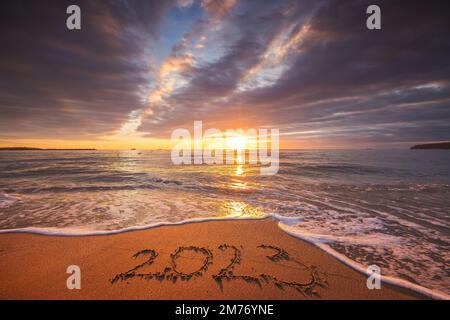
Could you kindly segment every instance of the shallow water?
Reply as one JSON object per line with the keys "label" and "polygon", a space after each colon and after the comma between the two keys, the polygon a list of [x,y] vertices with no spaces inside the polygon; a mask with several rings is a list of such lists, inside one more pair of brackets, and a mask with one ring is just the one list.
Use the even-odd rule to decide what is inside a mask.
{"label": "shallow water", "polygon": [[[294,233],[316,243],[321,243],[352,260],[364,265],[378,264],[383,274],[394,276],[450,295],[450,152],[443,150],[304,150],[281,152],[279,173],[274,176],[262,176],[258,167],[245,165],[215,166],[173,166],[170,160],[170,154],[165,151],[0,151],[0,230],[31,228],[35,230],[49,230],[67,233],[93,233],[197,219],[207,219],[216,217],[235,218],[257,218],[271,215],[289,224]],[[286,220],[282,217],[297,218]]]}

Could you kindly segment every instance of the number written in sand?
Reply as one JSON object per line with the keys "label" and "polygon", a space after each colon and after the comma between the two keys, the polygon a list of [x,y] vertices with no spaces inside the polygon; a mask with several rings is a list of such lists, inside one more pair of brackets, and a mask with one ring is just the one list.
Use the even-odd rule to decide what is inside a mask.
{"label": "number written in sand", "polygon": [[234,253],[228,265],[221,269],[220,269],[218,273],[212,276],[215,281],[219,284],[222,291],[223,287],[222,280],[234,280],[241,279],[247,281],[245,282],[254,283],[261,287],[261,283],[259,278],[254,276],[246,275],[235,275],[234,270],[235,266],[240,264],[242,260],[242,251],[236,247],[232,245],[223,244],[219,246],[219,250],[223,252],[227,250],[230,250]]}
{"label": "number written in sand", "polygon": [[[209,249],[200,247],[191,246],[189,247],[179,247],[170,255],[171,261],[171,267],[165,267],[163,272],[145,273],[136,273],[141,268],[153,264],[158,254],[155,250],[149,249],[140,251],[133,256],[133,258],[137,258],[142,255],[147,254],[151,256],[146,261],[123,273],[116,275],[111,281],[111,283],[127,280],[131,278],[140,278],[148,280],[152,279],[156,279],[161,281],[165,279],[175,281],[179,278],[182,280],[188,280],[192,277],[196,277],[201,276],[204,272],[208,270],[209,265],[212,264],[213,255]],[[203,262],[199,269],[189,273],[185,273],[179,270],[177,262],[182,253],[187,251],[191,251],[204,256]]]}
{"label": "number written in sand", "polygon": [[272,255],[266,256],[266,258],[275,263],[279,263],[283,261],[288,261],[292,262],[297,265],[297,267],[309,273],[309,280],[303,283],[301,283],[294,281],[288,281],[282,280],[274,276],[266,274],[260,274],[260,277],[267,282],[271,282],[281,289],[282,289],[286,286],[295,289],[299,292],[306,296],[310,296],[314,295],[319,296],[318,292],[314,290],[317,287],[325,287],[328,285],[325,278],[319,273],[318,267],[314,266],[308,266],[302,263],[296,259],[290,256],[288,252],[281,248],[275,246],[267,245],[261,245],[257,248],[268,249],[276,252]]}
{"label": "number written in sand", "polygon": [[[210,264],[212,264],[213,255],[211,251],[207,248],[197,247],[192,246],[190,247],[178,247],[176,251],[171,256],[171,262],[174,273],[182,277],[201,276],[208,268]],[[178,270],[177,261],[184,251],[192,251],[196,253],[199,253],[205,257],[201,266],[198,270],[188,273],[184,273]]]}
{"label": "number written in sand", "polygon": [[[232,256],[228,264],[223,267],[215,274],[211,276],[218,284],[223,291],[223,281],[240,280],[256,284],[260,287],[264,284],[272,283],[279,288],[290,287],[305,295],[319,295],[314,289],[317,287],[325,287],[327,283],[315,266],[307,266],[296,259],[290,256],[288,252],[281,248],[274,246],[262,244],[257,248],[274,251],[274,254],[265,256],[272,263],[279,264],[286,267],[282,262],[290,262],[294,264],[296,268],[309,273],[309,280],[303,283],[292,281],[286,281],[278,278],[272,275],[262,273],[257,276],[247,275],[235,275],[234,268],[242,263],[242,251],[233,245],[224,244],[217,247],[221,252],[232,251]],[[133,257],[137,258],[145,255],[149,256],[146,261],[123,273],[116,275],[110,282],[124,281],[133,278],[139,278],[147,280],[154,279],[161,280],[171,280],[174,282],[178,279],[185,280],[189,280],[193,277],[200,277],[205,273],[213,262],[213,253],[208,248],[192,246],[187,247],[178,247],[170,256],[171,265],[164,268],[164,272],[144,273],[138,273],[138,270],[146,266],[152,265],[159,254],[154,250],[148,249],[137,252]],[[197,254],[203,257],[201,266],[198,269],[191,272],[183,272],[177,263],[183,254],[189,252]]]}
{"label": "number written in sand", "polygon": [[150,249],[146,249],[140,251],[133,255],[133,258],[137,258],[144,255],[149,255],[149,258],[144,262],[125,272],[117,275],[111,280],[112,284],[120,280],[126,280],[130,278],[137,277],[145,278],[151,275],[152,274],[137,273],[138,270],[147,265],[152,265],[158,255],[158,253],[154,250]]}

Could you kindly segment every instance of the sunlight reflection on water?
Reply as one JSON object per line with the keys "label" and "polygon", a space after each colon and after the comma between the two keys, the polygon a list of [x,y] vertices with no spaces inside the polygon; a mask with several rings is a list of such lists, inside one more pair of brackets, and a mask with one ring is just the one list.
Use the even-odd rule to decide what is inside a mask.
{"label": "sunlight reflection on water", "polygon": [[235,218],[240,217],[245,217],[254,218],[263,217],[264,215],[263,211],[259,208],[251,206],[244,202],[238,201],[228,201],[224,203],[223,213],[224,212],[225,213],[225,217]]}

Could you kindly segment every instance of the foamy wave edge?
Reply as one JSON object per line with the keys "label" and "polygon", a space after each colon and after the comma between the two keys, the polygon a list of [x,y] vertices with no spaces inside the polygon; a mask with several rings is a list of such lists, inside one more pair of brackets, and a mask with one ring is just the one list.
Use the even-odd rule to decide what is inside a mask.
{"label": "foamy wave edge", "polygon": [[[329,254],[336,258],[344,264],[361,273],[368,276],[369,275],[366,270],[368,268],[363,265],[346,257],[345,255],[339,253],[326,244],[301,234],[298,230],[294,230],[291,226],[284,224],[280,221],[278,224],[279,228],[290,235],[310,243]],[[450,300],[450,296],[444,293],[437,290],[433,290],[413,283],[403,279],[398,278],[391,276],[381,275],[381,281],[385,283],[391,284],[396,286],[411,290],[433,299],[444,300]]]}
{"label": "foamy wave edge", "polygon": [[[118,234],[128,232],[145,230],[163,226],[172,226],[203,222],[218,221],[241,220],[263,220],[269,218],[273,218],[278,221],[278,227],[283,231],[292,236],[310,243],[320,249],[331,255],[349,267],[367,276],[367,267],[350,259],[334,250],[326,244],[301,234],[300,230],[292,228],[291,224],[301,221],[301,217],[287,217],[276,214],[268,214],[260,217],[222,217],[196,218],[175,222],[162,222],[144,226],[130,227],[117,230],[110,230],[106,231],[79,229],[73,228],[64,228],[63,230],[59,228],[26,228],[8,229],[0,230],[0,234],[17,233],[35,234],[53,236],[77,237],[90,236],[105,236]],[[433,299],[446,300],[450,300],[450,296],[440,291],[429,289],[402,279],[388,276],[381,275],[381,281],[390,284],[407,289],[411,290]]]}

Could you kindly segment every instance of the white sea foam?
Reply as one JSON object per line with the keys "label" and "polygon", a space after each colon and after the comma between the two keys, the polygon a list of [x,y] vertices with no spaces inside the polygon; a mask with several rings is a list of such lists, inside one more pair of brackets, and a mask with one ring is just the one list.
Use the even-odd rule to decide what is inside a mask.
{"label": "white sea foam", "polygon": [[0,208],[3,208],[8,207],[17,202],[20,201],[20,197],[17,197],[19,196],[3,193],[1,194],[0,195]]}
{"label": "white sea foam", "polygon": [[271,215],[264,215],[266,216],[254,217],[220,217],[198,218],[189,219],[175,222],[160,222],[143,226],[128,227],[116,230],[97,230],[86,228],[59,228],[47,227],[43,228],[35,227],[31,227],[11,229],[6,229],[0,230],[0,234],[17,233],[23,233],[44,235],[53,236],[60,236],[79,237],[90,236],[113,235],[128,232],[145,230],[163,226],[171,226],[182,225],[190,223],[194,223],[214,221],[241,220],[260,220],[267,219]]}

